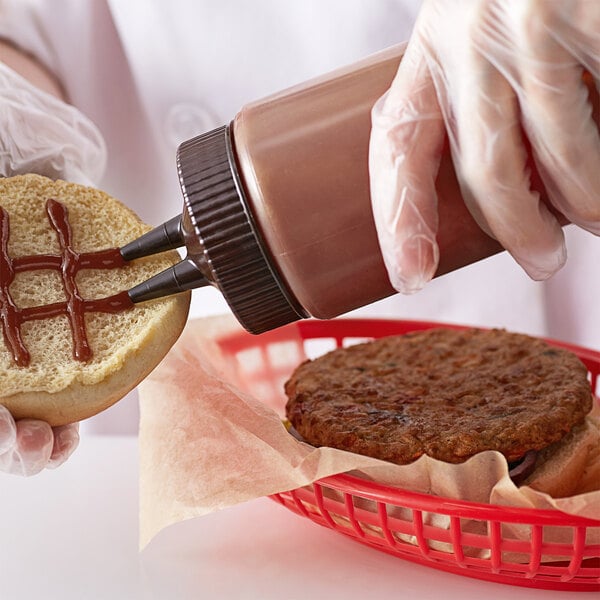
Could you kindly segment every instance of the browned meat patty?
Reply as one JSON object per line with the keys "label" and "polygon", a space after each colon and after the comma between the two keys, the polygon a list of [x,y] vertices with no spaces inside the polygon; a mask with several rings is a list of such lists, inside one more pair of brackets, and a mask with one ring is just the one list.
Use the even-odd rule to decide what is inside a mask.
{"label": "browned meat patty", "polygon": [[592,409],[592,395],[586,368],[572,352],[554,347],[539,339],[502,330],[458,330],[437,328],[382,339],[333,351],[299,366],[286,384],[288,420],[306,441],[316,446],[329,446],[405,465],[425,454],[445,462],[459,463],[484,450],[498,450],[510,461],[518,460],[530,450],[539,450],[560,439]]}

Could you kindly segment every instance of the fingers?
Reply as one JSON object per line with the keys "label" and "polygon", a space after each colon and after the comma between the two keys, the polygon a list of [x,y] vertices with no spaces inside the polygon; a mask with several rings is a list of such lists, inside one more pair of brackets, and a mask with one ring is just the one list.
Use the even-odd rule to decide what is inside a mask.
{"label": "fingers", "polygon": [[77,447],[79,442],[78,424],[74,424],[51,428],[49,424],[40,420],[24,419],[15,422],[11,414],[4,406],[0,405],[0,471],[25,476],[35,475],[45,468],[56,468],[66,461]]}
{"label": "fingers", "polygon": [[52,452],[46,468],[52,469],[58,467],[66,461],[78,446],[79,442],[79,428],[77,423],[53,428],[54,442]]}
{"label": "fingers", "polygon": [[517,98],[509,82],[475,49],[463,61],[464,72],[457,77],[459,84],[453,94],[453,118],[446,120],[449,126],[454,160],[464,199],[478,224],[490,235],[499,241],[534,280],[546,279],[559,269],[567,259],[563,232],[558,222],[540,199],[539,194],[531,190],[526,164],[527,156],[522,140]]}
{"label": "fingers", "polygon": [[[520,85],[517,89],[519,94],[524,126],[531,143],[538,168],[551,202],[573,223],[600,236],[600,137],[597,123],[594,122],[588,89],[582,78],[582,68],[577,57],[572,54],[576,49],[581,56],[589,56],[590,52],[566,39],[563,32],[567,30],[558,14],[534,15],[526,14],[522,16],[522,27],[527,27],[527,35],[519,36],[517,53]],[[600,62],[600,41],[596,33],[596,63]],[[600,4],[596,3],[596,20],[600,22]]]}
{"label": "fingers", "polygon": [[0,462],[2,459],[2,455],[12,449],[16,441],[16,426],[13,417],[6,407],[0,405]]}
{"label": "fingers", "polygon": [[13,448],[0,456],[0,470],[13,474],[28,476],[39,473],[47,464],[52,452],[54,438],[51,426],[41,420],[23,419],[16,422],[16,439]]}
{"label": "fingers", "polygon": [[422,288],[433,276],[437,268],[439,253],[435,237],[438,224],[435,183],[444,137],[443,122],[425,59],[416,46],[407,50],[391,88],[376,104],[372,111],[372,128],[369,153],[369,164],[373,212],[382,254],[393,287],[403,293],[413,293]]}
{"label": "fingers", "polygon": [[[600,61],[599,57],[600,43],[600,7],[596,0],[578,0],[574,2],[565,2],[557,1],[547,5],[541,5],[546,12],[541,11],[543,15],[549,15],[554,24],[546,29],[558,44],[562,47],[595,78],[597,83],[600,78]],[[534,16],[530,13],[530,17]]]}

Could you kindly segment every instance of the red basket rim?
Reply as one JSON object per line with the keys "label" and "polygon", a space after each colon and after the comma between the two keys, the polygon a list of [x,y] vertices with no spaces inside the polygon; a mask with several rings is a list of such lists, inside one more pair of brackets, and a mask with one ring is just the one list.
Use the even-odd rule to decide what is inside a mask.
{"label": "red basket rim", "polygon": [[[296,322],[289,326],[296,327],[304,338],[311,337],[338,337],[343,338],[348,337],[348,328],[352,329],[352,336],[373,337],[371,333],[373,325],[390,328],[390,335],[411,331],[417,331],[439,327],[462,330],[469,329],[492,329],[488,327],[436,321],[375,318],[348,318],[342,317],[337,319],[325,321],[314,319],[309,319]],[[570,350],[579,356],[591,360],[600,366],[600,350],[596,350],[549,337],[526,334],[545,341],[553,345]]]}

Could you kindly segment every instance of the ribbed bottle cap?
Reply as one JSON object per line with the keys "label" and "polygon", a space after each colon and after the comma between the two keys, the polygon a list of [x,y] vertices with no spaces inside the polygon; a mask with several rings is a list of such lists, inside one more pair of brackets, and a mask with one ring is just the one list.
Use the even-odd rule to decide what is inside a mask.
{"label": "ribbed bottle cap", "polygon": [[178,149],[177,158],[179,178],[184,198],[184,209],[190,220],[203,251],[205,263],[210,271],[207,275],[220,290],[239,321],[249,332],[257,334],[286,324],[307,316],[285,287],[273,266],[269,261],[262,239],[249,211],[234,157],[229,127],[225,126],[184,142]]}

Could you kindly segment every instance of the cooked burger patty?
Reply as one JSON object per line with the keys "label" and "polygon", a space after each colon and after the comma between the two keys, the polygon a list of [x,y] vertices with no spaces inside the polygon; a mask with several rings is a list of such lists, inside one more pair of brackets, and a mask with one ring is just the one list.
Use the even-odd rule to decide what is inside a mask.
{"label": "cooked burger patty", "polygon": [[484,450],[498,450],[510,461],[518,460],[531,450],[539,450],[560,439],[585,418],[592,407],[592,395],[586,368],[574,354],[532,337],[499,330],[458,330],[438,328],[378,340],[336,350],[299,366],[285,384],[288,419],[306,441],[316,446],[329,446],[405,465],[424,455],[456,464]]}

